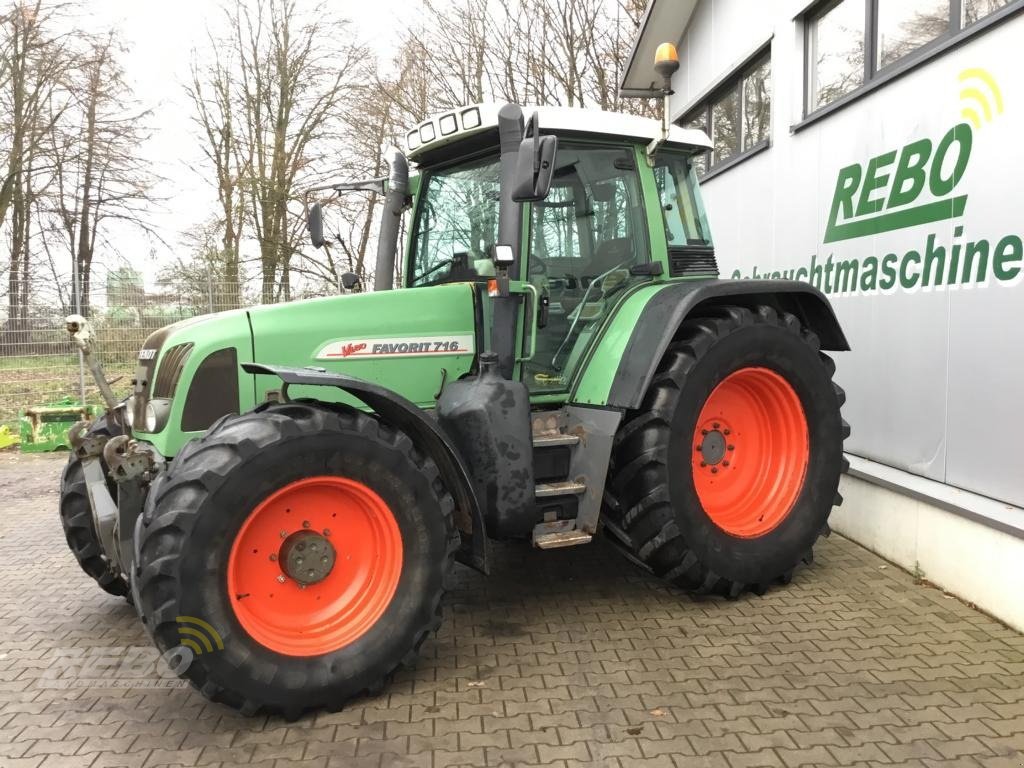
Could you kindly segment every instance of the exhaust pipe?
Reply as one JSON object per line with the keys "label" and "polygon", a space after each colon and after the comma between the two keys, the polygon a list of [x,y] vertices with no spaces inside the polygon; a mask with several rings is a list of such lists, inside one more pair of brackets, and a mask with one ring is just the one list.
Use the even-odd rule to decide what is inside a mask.
{"label": "exhaust pipe", "polygon": [[390,168],[388,182],[378,240],[374,281],[374,291],[392,290],[394,286],[394,277],[396,257],[398,252],[398,240],[402,214],[406,206],[409,175],[408,162],[404,154],[396,149],[392,154],[389,164]]}

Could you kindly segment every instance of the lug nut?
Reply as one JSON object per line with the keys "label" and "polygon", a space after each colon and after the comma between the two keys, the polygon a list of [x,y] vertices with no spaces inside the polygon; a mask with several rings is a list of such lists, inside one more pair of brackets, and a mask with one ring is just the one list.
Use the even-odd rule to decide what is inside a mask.
{"label": "lug nut", "polygon": [[277,555],[275,554],[270,554],[269,558],[271,562],[276,562],[277,560]]}
{"label": "lug nut", "polygon": [[321,562],[325,564],[327,564],[329,560],[330,559],[326,556],[324,556],[321,558]]}
{"label": "lug nut", "polygon": [[296,559],[296,563],[300,565],[303,563],[303,558],[301,557],[297,557]]}
{"label": "lug nut", "polygon": [[723,431],[723,434],[727,436],[731,434],[731,430],[727,428]]}
{"label": "lug nut", "polygon": [[727,448],[729,451],[733,451],[735,448],[735,446],[731,444],[727,446]]}
{"label": "lug nut", "polygon": [[726,461],[723,461],[723,465],[727,467],[730,466],[730,462],[728,460],[724,460]]}
{"label": "lug nut", "polygon": [[287,578],[283,575],[277,575],[276,580],[280,583],[285,583],[286,579]]}
{"label": "lug nut", "polygon": [[711,470],[712,474],[717,474],[718,470],[718,468],[713,466]]}
{"label": "lug nut", "polygon": [[281,531],[280,532],[280,537],[283,538],[287,538],[288,534],[288,532],[283,530]]}
{"label": "lug nut", "polygon": [[702,467],[706,467],[707,465],[707,463],[703,461],[702,461],[700,465]]}
{"label": "lug nut", "polygon": [[332,534],[331,533],[330,529],[325,528],[323,531],[323,535],[325,536],[329,536]]}
{"label": "lug nut", "polygon": [[310,528],[310,524],[308,520],[304,520],[302,523],[302,528],[306,529]]}
{"label": "lug nut", "polygon": [[701,434],[706,436],[708,434],[708,430],[706,429],[702,429],[701,432]]}
{"label": "lug nut", "polygon": [[713,427],[715,430],[719,429],[720,425],[718,422],[714,422],[716,423],[713,423]]}
{"label": "lug nut", "polygon": [[695,451],[699,452],[702,450],[702,446],[700,445],[696,445],[695,447]]}

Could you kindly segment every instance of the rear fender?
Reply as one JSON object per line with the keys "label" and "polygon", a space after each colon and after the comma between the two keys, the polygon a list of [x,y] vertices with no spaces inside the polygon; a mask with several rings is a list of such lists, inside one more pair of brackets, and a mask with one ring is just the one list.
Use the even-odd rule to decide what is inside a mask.
{"label": "rear fender", "polygon": [[489,555],[487,534],[482,512],[472,486],[469,475],[456,448],[437,423],[414,404],[397,393],[369,381],[338,373],[330,373],[314,369],[274,366],[255,363],[244,363],[241,368],[251,374],[267,374],[277,376],[284,384],[283,394],[286,398],[289,385],[314,385],[336,387],[352,395],[367,405],[385,422],[407,434],[418,448],[431,457],[438,466],[443,481],[456,500],[456,521],[463,517],[464,526],[467,514],[471,529],[469,548],[463,548],[457,556],[460,561],[487,574]]}
{"label": "rear fender", "polygon": [[592,357],[574,393],[574,401],[631,409],[639,408],[660,361],[683,321],[706,308],[724,304],[751,307],[765,305],[796,315],[805,326],[818,335],[824,350],[847,351],[850,347],[831,306],[823,294],[808,283],[779,280],[707,280],[670,283],[650,296],[639,311],[620,313],[611,319],[610,326],[620,323],[633,323],[632,330],[617,329],[616,333],[606,333],[606,338],[626,338],[623,344],[609,346]]}

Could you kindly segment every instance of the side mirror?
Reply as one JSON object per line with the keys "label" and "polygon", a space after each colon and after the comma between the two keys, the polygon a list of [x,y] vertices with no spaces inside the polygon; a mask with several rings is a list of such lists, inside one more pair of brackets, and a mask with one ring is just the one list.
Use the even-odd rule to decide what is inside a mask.
{"label": "side mirror", "polygon": [[341,275],[341,282],[344,289],[350,291],[355,290],[360,283],[360,278],[354,272],[346,272]]}
{"label": "side mirror", "polygon": [[557,136],[540,136],[537,115],[535,112],[527,123],[518,154],[515,181],[512,197],[515,202],[535,202],[545,199],[549,191],[555,167],[555,158],[557,151]]}
{"label": "side mirror", "polygon": [[315,203],[309,210],[307,220],[307,228],[310,234],[310,239],[313,246],[318,249],[326,243],[323,232],[323,220],[322,207],[320,203]]}

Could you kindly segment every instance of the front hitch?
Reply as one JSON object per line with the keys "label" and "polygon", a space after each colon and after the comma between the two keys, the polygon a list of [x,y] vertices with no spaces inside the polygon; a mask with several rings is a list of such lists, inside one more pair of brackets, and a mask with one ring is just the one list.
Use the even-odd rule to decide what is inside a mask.
{"label": "front hitch", "polygon": [[103,372],[101,364],[92,354],[93,331],[90,323],[82,315],[69,315],[65,320],[66,328],[70,335],[72,341],[80,351],[95,381],[107,408],[112,411],[117,407],[118,402]]}
{"label": "front hitch", "polygon": [[150,478],[164,466],[164,460],[147,444],[137,442],[127,435],[119,435],[108,440],[102,449],[102,455],[111,476],[116,482],[121,483],[129,480]]}

